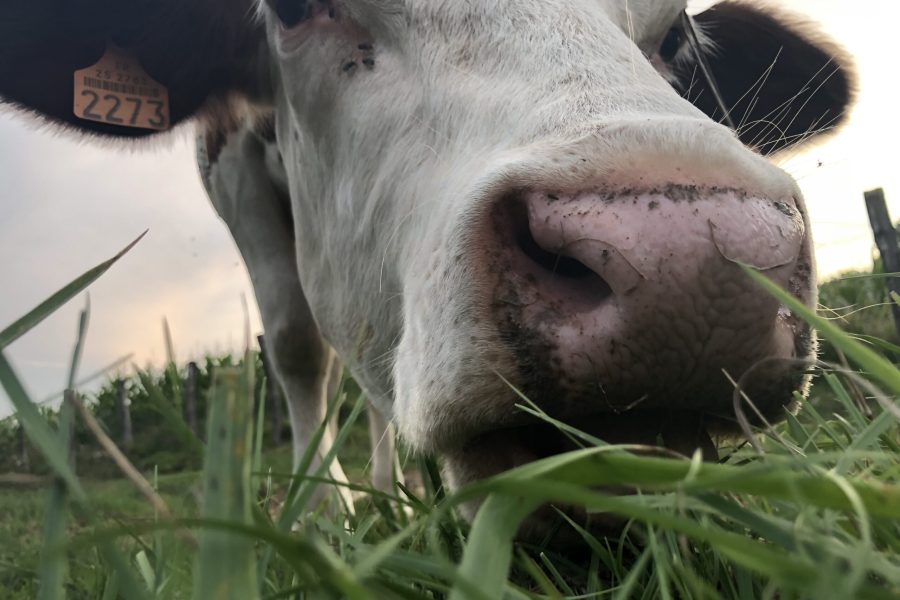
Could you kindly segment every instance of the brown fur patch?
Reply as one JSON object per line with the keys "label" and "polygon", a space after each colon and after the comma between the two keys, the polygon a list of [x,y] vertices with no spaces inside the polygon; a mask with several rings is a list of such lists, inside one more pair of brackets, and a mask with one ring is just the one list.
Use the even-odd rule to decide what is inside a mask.
{"label": "brown fur patch", "polygon": [[277,142],[275,124],[275,117],[274,112],[270,111],[263,114],[256,119],[253,128],[255,132],[260,138],[269,143],[273,143]]}

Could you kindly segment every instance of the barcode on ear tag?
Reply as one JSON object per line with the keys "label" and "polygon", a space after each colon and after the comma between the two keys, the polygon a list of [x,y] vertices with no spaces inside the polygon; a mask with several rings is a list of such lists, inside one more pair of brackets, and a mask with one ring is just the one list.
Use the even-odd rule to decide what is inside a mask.
{"label": "barcode on ear tag", "polygon": [[168,91],[166,87],[151,78],[141,66],[136,57],[111,43],[104,54],[96,64],[76,71],[74,75],[74,114],[79,118],[119,126],[163,131],[171,127]]}

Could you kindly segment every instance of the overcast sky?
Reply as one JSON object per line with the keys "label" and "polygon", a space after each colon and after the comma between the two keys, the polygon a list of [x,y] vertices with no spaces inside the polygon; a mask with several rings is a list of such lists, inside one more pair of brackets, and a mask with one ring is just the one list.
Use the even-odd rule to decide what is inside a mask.
{"label": "overcast sky", "polygon": [[[246,271],[223,223],[216,216],[204,194],[194,165],[191,133],[185,132],[171,144],[134,154],[115,148],[89,147],[7,115],[0,115],[0,328],[6,326],[71,279],[110,256],[147,228],[151,233],[128,255],[91,288],[92,316],[81,372],[85,376],[131,352],[139,365],[159,365],[165,357],[162,317],[169,319],[178,361],[238,348],[243,335],[241,294],[250,299],[253,331],[261,329]],[[860,99],[848,128],[830,141],[781,164],[798,180],[806,195],[815,234],[820,272],[824,275],[871,265],[873,245],[862,197],[864,189],[885,187],[893,217],[900,218],[900,155],[895,151],[900,132],[896,116],[898,72],[891,42],[900,14],[900,3],[890,0],[781,0],[779,4],[814,17],[857,58],[861,72]],[[79,311],[85,300],[79,297],[9,348],[8,355],[35,399],[43,399],[64,387]],[[5,395],[0,389],[0,416],[7,412]]]}

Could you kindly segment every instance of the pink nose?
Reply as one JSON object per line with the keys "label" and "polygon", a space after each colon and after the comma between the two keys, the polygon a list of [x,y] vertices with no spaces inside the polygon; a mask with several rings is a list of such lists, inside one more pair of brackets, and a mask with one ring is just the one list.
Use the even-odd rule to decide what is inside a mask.
{"label": "pink nose", "polygon": [[[690,279],[712,256],[766,270],[794,263],[799,255],[804,234],[803,222],[791,199],[779,201],[749,197],[732,190],[709,193],[676,187],[663,192],[623,194],[613,196],[591,193],[569,196],[532,192],[525,195],[524,204],[527,214],[527,229],[519,232],[520,249],[536,264],[544,267],[534,273],[561,283],[566,279],[603,279],[616,296],[628,296],[643,283],[664,280],[663,271]],[[591,303],[601,300],[587,285],[581,291],[579,299]]]}
{"label": "pink nose", "polygon": [[779,303],[755,286],[735,264],[742,263],[761,270],[785,288],[810,268],[804,249],[805,225],[793,198],[760,198],[731,189],[672,186],[660,190],[576,193],[571,195],[541,191],[526,192],[504,199],[493,215],[505,257],[493,305],[502,330],[517,344],[527,344],[529,353],[542,355],[566,384],[577,387],[589,381],[630,389],[642,378],[661,377],[676,386],[706,375],[720,378],[723,367],[737,370],[736,377],[754,361],[773,355],[791,356],[794,338],[785,323],[779,323]]}

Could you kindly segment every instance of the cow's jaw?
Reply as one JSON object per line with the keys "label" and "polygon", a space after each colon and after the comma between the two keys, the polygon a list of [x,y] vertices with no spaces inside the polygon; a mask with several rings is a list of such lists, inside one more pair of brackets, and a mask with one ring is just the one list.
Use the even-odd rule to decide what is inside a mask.
{"label": "cow's jaw", "polygon": [[[691,457],[699,451],[704,462],[714,462],[718,458],[715,433],[709,433],[713,421],[695,412],[634,411],[618,414],[606,413],[577,419],[575,428],[581,433],[566,431],[550,423],[538,423],[498,429],[476,436],[460,447],[446,453],[443,472],[445,483],[452,489],[460,489],[466,485],[536,461],[570,451],[592,447],[597,439],[610,444],[622,445],[623,449],[640,455],[668,457]],[[573,528],[565,526],[559,512],[596,535],[618,535],[627,521],[611,513],[591,513],[576,505],[554,502],[543,505],[521,524],[518,533],[520,539],[541,543],[549,543],[556,548],[583,547],[583,539]],[[472,520],[484,498],[475,498],[459,506],[465,518]],[[609,494],[633,494],[636,490],[626,485],[605,485],[597,490]]]}

